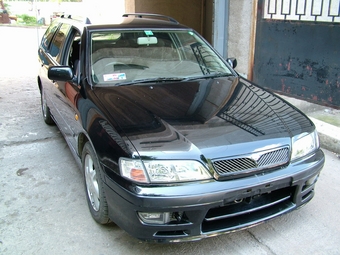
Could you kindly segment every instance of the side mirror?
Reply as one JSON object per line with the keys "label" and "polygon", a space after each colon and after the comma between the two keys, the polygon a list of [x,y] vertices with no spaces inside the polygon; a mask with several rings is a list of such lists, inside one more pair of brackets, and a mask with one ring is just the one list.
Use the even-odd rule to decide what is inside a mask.
{"label": "side mirror", "polygon": [[237,64],[237,62],[236,58],[227,58],[227,61],[229,65],[233,68],[236,68]]}
{"label": "side mirror", "polygon": [[59,81],[72,81],[73,79],[73,73],[72,69],[68,66],[52,66],[54,67],[49,67],[48,72],[48,77],[50,80]]}

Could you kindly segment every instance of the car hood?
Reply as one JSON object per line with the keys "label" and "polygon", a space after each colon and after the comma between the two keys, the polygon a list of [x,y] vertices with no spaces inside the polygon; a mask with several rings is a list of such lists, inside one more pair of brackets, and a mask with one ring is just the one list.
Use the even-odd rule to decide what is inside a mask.
{"label": "car hood", "polygon": [[108,87],[96,86],[94,92],[107,113],[108,120],[121,135],[126,142],[131,154],[142,158],[175,159],[195,159],[208,158],[212,159],[234,155],[239,155],[282,146],[290,146],[292,137],[303,132],[311,132],[314,128],[313,124],[305,115],[282,99],[242,78],[238,77],[221,77],[223,78],[205,79],[183,82],[167,82]]}

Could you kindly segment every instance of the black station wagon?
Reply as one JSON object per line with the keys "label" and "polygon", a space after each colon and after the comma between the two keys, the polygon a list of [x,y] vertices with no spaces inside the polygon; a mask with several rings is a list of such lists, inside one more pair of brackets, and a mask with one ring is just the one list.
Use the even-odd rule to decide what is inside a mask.
{"label": "black station wagon", "polygon": [[159,14],[124,14],[120,24],[93,25],[87,20],[83,22],[77,21],[70,16],[54,20],[43,37],[38,51],[41,68],[37,79],[41,97],[43,119],[48,124],[57,124],[84,174],[86,195],[90,211],[95,221],[103,225],[112,221],[134,237],[144,240],[163,242],[196,240],[249,227],[296,209],[312,199],[314,192],[314,187],[324,163],[324,154],[320,149],[315,126],[303,113],[279,97],[241,77],[234,70],[236,59],[225,60],[194,30],[180,24],[172,18]]}

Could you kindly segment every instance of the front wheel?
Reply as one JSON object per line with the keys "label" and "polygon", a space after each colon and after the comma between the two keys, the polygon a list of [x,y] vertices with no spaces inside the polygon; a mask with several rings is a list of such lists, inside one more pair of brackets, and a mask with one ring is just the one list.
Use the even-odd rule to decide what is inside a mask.
{"label": "front wheel", "polygon": [[98,160],[94,151],[90,143],[88,141],[84,147],[82,155],[82,165],[84,174],[85,182],[85,189],[88,206],[91,214],[94,220],[100,224],[106,224],[110,222],[108,215],[108,208],[106,199],[103,187],[103,182],[101,176],[100,166]]}

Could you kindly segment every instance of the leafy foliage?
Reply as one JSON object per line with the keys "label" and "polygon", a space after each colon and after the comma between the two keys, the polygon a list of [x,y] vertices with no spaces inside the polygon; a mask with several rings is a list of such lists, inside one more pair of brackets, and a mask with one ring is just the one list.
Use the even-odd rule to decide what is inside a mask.
{"label": "leafy foliage", "polygon": [[23,14],[18,16],[18,23],[28,25],[36,25],[37,23],[37,21],[36,17],[30,16],[26,14]]}

